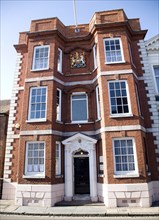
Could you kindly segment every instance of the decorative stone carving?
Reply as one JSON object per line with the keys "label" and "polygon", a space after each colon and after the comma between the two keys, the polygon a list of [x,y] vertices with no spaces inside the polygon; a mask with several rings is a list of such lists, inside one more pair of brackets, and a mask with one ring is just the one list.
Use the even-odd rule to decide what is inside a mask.
{"label": "decorative stone carving", "polygon": [[71,68],[81,68],[86,67],[86,61],[85,52],[76,52],[78,51],[74,52],[70,54]]}

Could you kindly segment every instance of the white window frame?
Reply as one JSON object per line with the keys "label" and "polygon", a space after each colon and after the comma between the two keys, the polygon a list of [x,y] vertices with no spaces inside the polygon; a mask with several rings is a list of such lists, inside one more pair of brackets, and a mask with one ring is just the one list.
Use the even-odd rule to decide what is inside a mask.
{"label": "white window frame", "polygon": [[[58,53],[57,66],[57,71],[61,73],[62,73],[62,51],[59,47],[58,49]],[[60,60],[59,57],[59,52],[60,54]]]}
{"label": "white window frame", "polygon": [[[114,167],[114,177],[120,178],[135,177],[139,177],[138,166],[137,157],[136,150],[136,146],[135,139],[132,137],[124,137],[120,138],[113,138],[112,141],[113,147],[113,151]],[[134,160],[135,170],[131,171],[127,170],[129,171],[117,171],[116,168],[115,154],[115,150],[114,141],[116,140],[120,141],[125,140],[131,140],[133,145],[132,148],[133,146],[133,152]],[[120,155],[122,155],[121,153]]]}
{"label": "white window frame", "polygon": [[138,88],[136,84],[135,85],[136,95],[138,107],[139,115],[141,116],[142,115],[141,112],[140,102],[139,97]]}
{"label": "white window frame", "polygon": [[[104,41],[104,46],[105,60],[105,64],[111,64],[120,63],[124,63],[125,62],[124,57],[123,48],[121,38],[105,38]],[[113,41],[118,40],[119,40],[120,46],[121,58],[123,59],[120,61],[114,61],[108,62],[107,59],[106,52],[105,43],[106,41],[110,41],[111,40],[115,40]]]}
{"label": "white window frame", "polygon": [[[41,45],[43,46],[38,46],[34,47],[33,64],[32,62],[32,71],[38,71],[45,70],[49,69],[49,64],[50,50],[50,46],[48,45]],[[36,50],[40,48],[40,49],[44,48],[48,48],[48,55],[47,60],[48,58],[47,63],[47,67],[43,68],[35,68],[34,65],[35,67],[35,62]]]}
{"label": "white window frame", "polygon": [[[111,80],[113,81],[108,81],[108,88],[109,92],[108,90],[109,95],[109,99],[110,111],[110,116],[111,118],[115,117],[113,118],[118,117],[129,117],[133,116],[131,110],[131,106],[129,93],[128,84],[126,80]],[[128,113],[118,113],[112,114],[111,98],[110,95],[110,83],[114,83],[112,82],[125,82],[126,87],[127,99],[129,111]]]}
{"label": "white window frame", "polygon": [[152,65],[152,69],[154,81],[156,94],[158,95],[159,93],[159,87],[158,89],[157,84],[156,77],[154,67],[158,67],[159,69],[159,64],[154,65],[156,64]]}
{"label": "white window frame", "polygon": [[129,52],[131,64],[136,68],[136,67],[133,61],[132,50],[130,42],[128,42]]}
{"label": "white window frame", "polygon": [[[38,122],[45,121],[46,121],[47,113],[47,90],[48,90],[47,86],[41,86],[39,87],[31,87],[30,90],[29,101],[29,105],[28,120],[26,121],[31,122],[37,122],[40,121]],[[31,96],[33,88],[34,89],[39,89],[37,88],[43,89],[41,88],[46,88],[46,98],[45,105],[46,103],[45,112],[45,118],[33,118],[32,120],[31,115],[31,100],[32,96]]]}
{"label": "white window frame", "polygon": [[[74,92],[73,94],[72,92],[71,99],[71,122],[74,123],[87,123],[88,121],[88,116],[89,118],[88,113],[88,97],[87,93],[83,92]],[[86,102],[87,108],[86,106],[87,116],[87,120],[74,121],[73,119],[72,108],[72,96],[75,95],[86,95]]]}
{"label": "white window frame", "polygon": [[99,87],[100,86],[96,86],[96,99],[97,113],[97,119],[100,120],[101,118],[101,113],[100,100]]}
{"label": "white window frame", "polygon": [[[27,142],[26,143],[25,158],[25,167],[24,171],[25,169],[25,175],[24,173],[23,178],[45,178],[45,151],[46,147],[45,146],[45,142],[43,141],[29,141]],[[29,144],[38,144],[36,143],[40,144],[40,143],[44,144],[44,163],[43,172],[31,172],[27,171],[28,167],[28,150]]]}
{"label": "white window frame", "polygon": [[94,64],[94,69],[98,68],[97,67],[97,44],[94,44],[93,48],[93,52]]}
{"label": "white window frame", "polygon": [[[57,176],[61,176],[61,142],[57,141],[56,144],[56,149],[55,147],[56,152],[55,167],[55,175]],[[58,147],[59,156],[57,159],[57,145]],[[58,162],[57,160],[58,158]]]}
{"label": "white window frame", "polygon": [[[60,121],[61,123],[61,116],[62,102],[62,92],[58,87],[56,93],[56,121]],[[57,107],[57,91],[59,91],[59,104]],[[58,108],[59,106],[59,109],[57,109]]]}

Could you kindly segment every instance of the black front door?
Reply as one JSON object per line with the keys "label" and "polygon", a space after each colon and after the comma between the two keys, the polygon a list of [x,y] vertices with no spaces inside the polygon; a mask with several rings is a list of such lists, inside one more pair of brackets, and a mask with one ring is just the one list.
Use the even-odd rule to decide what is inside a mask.
{"label": "black front door", "polygon": [[90,192],[89,174],[89,157],[75,157],[74,160],[74,170],[75,186],[75,194],[89,194]]}

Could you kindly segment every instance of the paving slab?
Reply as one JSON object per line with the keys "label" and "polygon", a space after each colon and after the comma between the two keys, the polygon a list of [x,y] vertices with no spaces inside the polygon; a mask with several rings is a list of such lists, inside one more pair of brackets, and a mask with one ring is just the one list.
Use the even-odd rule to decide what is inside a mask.
{"label": "paving slab", "polygon": [[110,208],[106,208],[106,215],[111,216],[111,215],[115,216],[113,215],[123,216],[127,216],[128,214],[128,210],[126,209]]}
{"label": "paving slab", "polygon": [[130,215],[136,215],[134,214],[139,215],[143,215],[147,216],[152,215],[159,215],[159,207],[155,207],[145,208],[141,208],[137,207],[135,208],[130,208],[129,211]]}
{"label": "paving slab", "polygon": [[15,210],[20,206],[13,205],[9,205],[11,206],[6,206],[4,210],[2,211],[5,212],[9,212],[7,213],[13,212],[17,211]]}
{"label": "paving slab", "polygon": [[76,208],[76,206],[66,206],[64,207],[51,207],[46,209],[48,210],[46,210],[48,214],[57,215],[72,215],[74,212]]}
{"label": "paving slab", "polygon": [[36,207],[24,206],[20,206],[13,212],[16,213],[21,213],[25,214],[23,213],[28,214],[41,214],[46,213],[46,209],[48,208],[44,207]]}
{"label": "paving slab", "polygon": [[81,206],[77,206],[76,209],[75,209],[73,214],[76,215],[74,214],[81,216],[81,215],[85,216],[89,215],[104,216],[105,216],[106,211],[106,207],[102,206],[87,206],[83,207]]}

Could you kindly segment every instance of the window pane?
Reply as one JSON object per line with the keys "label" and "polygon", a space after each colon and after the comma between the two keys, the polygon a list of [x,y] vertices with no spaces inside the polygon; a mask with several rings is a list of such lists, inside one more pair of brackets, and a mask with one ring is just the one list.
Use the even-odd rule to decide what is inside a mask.
{"label": "window pane", "polygon": [[80,100],[85,99],[86,99],[86,95],[84,94],[82,95],[73,95],[72,98],[74,100],[82,99]]}
{"label": "window pane", "polygon": [[121,171],[122,169],[121,164],[116,164],[116,171]]}
{"label": "window pane", "polygon": [[114,143],[115,147],[120,147],[120,141],[119,140],[115,140]]}
{"label": "window pane", "polygon": [[56,164],[55,169],[56,175],[60,175],[61,173],[61,147],[60,143],[56,143]]}
{"label": "window pane", "polygon": [[159,92],[159,66],[154,66],[155,79],[156,79],[157,92]]}

